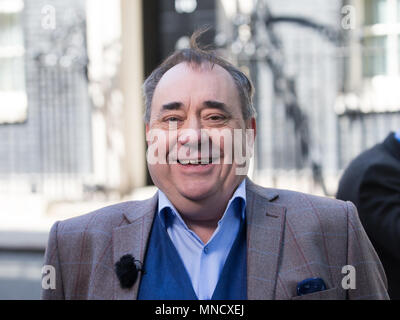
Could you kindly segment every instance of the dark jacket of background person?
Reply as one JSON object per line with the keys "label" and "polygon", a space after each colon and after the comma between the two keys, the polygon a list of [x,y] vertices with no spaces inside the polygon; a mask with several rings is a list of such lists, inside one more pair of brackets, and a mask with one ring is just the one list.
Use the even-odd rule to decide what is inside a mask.
{"label": "dark jacket of background person", "polygon": [[351,201],[356,205],[362,223],[383,264],[387,276],[389,289],[388,291],[391,299],[400,299],[400,143],[395,137],[394,133],[391,133],[383,142],[362,153],[352,161],[342,177],[340,181],[337,196],[338,199]]}

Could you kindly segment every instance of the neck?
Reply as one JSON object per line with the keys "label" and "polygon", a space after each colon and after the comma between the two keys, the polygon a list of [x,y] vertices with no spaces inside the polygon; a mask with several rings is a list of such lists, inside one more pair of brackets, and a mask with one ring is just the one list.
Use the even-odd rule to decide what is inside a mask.
{"label": "neck", "polygon": [[186,223],[190,224],[193,226],[197,225],[206,227],[212,227],[217,225],[218,221],[222,218],[223,214],[232,195],[227,195],[223,196],[219,195],[214,195],[216,196],[199,201],[189,199],[185,198],[178,202],[174,203],[176,208]]}
{"label": "neck", "polygon": [[184,220],[189,229],[193,231],[202,241],[205,245],[207,243],[215,231],[217,227],[218,223],[218,220],[202,221],[195,221],[187,219],[184,218]]}
{"label": "neck", "polygon": [[223,191],[214,193],[202,199],[193,199],[185,197],[178,193],[172,194],[164,191],[171,202],[173,204],[188,227],[190,229],[197,234],[204,243],[206,243],[212,235],[218,226],[218,222],[222,217],[227,207],[228,203],[235,191],[242,181],[237,182],[239,183],[233,183],[228,186],[230,186]]}
{"label": "neck", "polygon": [[218,225],[218,222],[222,217],[228,204],[229,200],[232,196],[233,192],[225,195],[217,194],[202,200],[193,200],[185,198],[179,199],[179,201],[173,201],[173,198],[170,198],[172,202],[189,229],[197,234],[204,244],[208,242]]}

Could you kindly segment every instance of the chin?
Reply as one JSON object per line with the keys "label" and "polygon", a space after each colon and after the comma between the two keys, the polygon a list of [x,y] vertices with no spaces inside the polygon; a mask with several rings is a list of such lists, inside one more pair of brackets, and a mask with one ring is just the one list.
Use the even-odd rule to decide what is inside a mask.
{"label": "chin", "polygon": [[215,186],[211,184],[205,185],[197,183],[188,183],[190,184],[185,184],[177,186],[177,188],[182,195],[186,198],[197,201],[201,200],[208,197],[210,195],[215,193],[214,187]]}

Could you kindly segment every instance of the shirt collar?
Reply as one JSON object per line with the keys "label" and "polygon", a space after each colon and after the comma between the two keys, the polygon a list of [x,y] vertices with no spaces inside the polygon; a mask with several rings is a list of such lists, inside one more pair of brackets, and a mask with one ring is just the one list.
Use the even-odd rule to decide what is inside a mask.
{"label": "shirt collar", "polygon": [[[170,201],[166,195],[160,190],[158,190],[158,213],[162,221],[165,225],[165,215],[167,213],[171,213],[177,217],[182,224],[186,225],[178,212],[174,206]],[[223,219],[227,210],[235,199],[242,199],[243,203],[241,213],[241,218],[243,221],[245,217],[246,197],[246,179],[244,179],[239,185],[236,189],[233,195],[229,201],[225,210],[224,216],[222,217],[220,221]],[[166,212],[163,215],[162,212]]]}

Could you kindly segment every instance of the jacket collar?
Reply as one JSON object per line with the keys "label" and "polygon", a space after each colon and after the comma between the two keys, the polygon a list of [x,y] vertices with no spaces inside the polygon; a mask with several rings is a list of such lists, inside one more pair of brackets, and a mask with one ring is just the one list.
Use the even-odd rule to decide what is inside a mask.
{"label": "jacket collar", "polygon": [[248,179],[247,183],[248,189],[247,196],[248,204],[246,208],[247,226],[247,292],[249,300],[270,300],[274,299],[278,274],[278,263],[282,251],[284,230],[286,213],[286,207],[274,202],[279,196],[276,190],[261,187],[256,185]]}
{"label": "jacket collar", "polygon": [[[156,211],[158,195],[156,194],[151,198],[143,201],[133,202],[132,205],[132,209],[123,213],[129,224],[114,228],[112,237],[113,251],[113,268],[116,262],[125,254],[130,254],[137,260],[143,263],[144,261],[145,252],[149,237],[154,216]],[[137,298],[138,291],[141,278],[141,272],[139,272],[138,278],[131,289],[122,289],[116,275],[114,275],[114,299],[132,300]]]}

